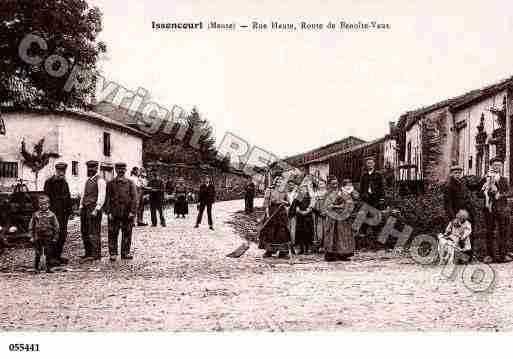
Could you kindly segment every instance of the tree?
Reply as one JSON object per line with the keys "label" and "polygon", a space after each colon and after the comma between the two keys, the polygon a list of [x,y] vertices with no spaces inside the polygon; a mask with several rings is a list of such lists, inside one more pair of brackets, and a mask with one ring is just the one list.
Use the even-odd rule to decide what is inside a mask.
{"label": "tree", "polygon": [[50,158],[56,158],[60,157],[59,154],[52,152],[43,152],[44,138],[42,138],[39,142],[34,145],[34,149],[32,153],[29,153],[26,149],[26,145],[24,140],[22,140],[21,149],[21,153],[24,160],[24,164],[30,168],[35,174],[35,187],[38,191],[38,179],[39,173],[49,162]]}
{"label": "tree", "polygon": [[[148,140],[145,143],[143,154],[143,158],[145,162],[154,161],[161,161],[169,163],[184,163],[193,165],[198,164],[208,164],[217,167],[221,163],[216,159],[217,152],[215,148],[215,140],[212,127],[207,119],[202,118],[197,109],[193,108],[191,112],[186,117],[184,122],[180,124],[175,124],[170,133],[165,133],[161,131],[157,132]],[[179,128],[185,126],[185,130]]]}
{"label": "tree", "polygon": [[[0,15],[0,77],[0,98],[13,100],[15,106],[36,106],[53,109],[62,107],[81,108],[88,109],[90,96],[95,92],[93,83],[83,89],[72,88],[69,92],[64,89],[65,84],[75,66],[86,71],[96,72],[96,63],[100,55],[106,51],[105,44],[96,40],[102,28],[102,15],[98,7],[90,7],[85,0],[2,0]],[[48,48],[43,50],[36,44],[29,49],[30,56],[39,56],[44,60],[51,55],[59,55],[67,61],[67,70],[62,76],[56,77],[48,74],[44,61],[37,65],[27,64],[18,53],[20,43],[29,33],[43,38]],[[48,62],[54,71],[61,69],[59,62]]]}

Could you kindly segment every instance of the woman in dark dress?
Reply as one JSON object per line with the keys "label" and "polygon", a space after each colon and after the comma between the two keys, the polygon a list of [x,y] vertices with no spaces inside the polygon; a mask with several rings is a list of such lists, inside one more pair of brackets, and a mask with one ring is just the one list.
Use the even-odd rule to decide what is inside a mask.
{"label": "woman in dark dress", "polygon": [[174,212],[176,217],[182,216],[184,218],[188,214],[188,210],[187,189],[184,183],[185,182],[183,178],[179,178],[176,185],[174,194],[175,196]]}
{"label": "woman in dark dress", "polygon": [[296,243],[300,248],[299,254],[308,254],[313,244],[313,240],[314,234],[313,230],[312,203],[310,195],[309,196],[308,186],[302,184],[299,195],[291,206],[295,206],[296,226],[296,232],[295,237]]}
{"label": "woman in dark dress", "polygon": [[285,207],[288,206],[287,195],[285,191],[280,191],[282,182],[281,177],[276,177],[271,187],[266,190],[264,197],[265,218],[264,225],[259,234],[259,249],[265,249],[264,257],[270,257],[278,250],[278,258],[289,258],[289,252],[291,244],[291,238],[288,226],[288,219],[287,212]]}

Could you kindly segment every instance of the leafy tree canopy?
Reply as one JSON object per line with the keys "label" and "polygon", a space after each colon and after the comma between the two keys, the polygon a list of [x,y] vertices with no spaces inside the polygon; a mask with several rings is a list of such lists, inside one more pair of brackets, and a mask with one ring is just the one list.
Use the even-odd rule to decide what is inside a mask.
{"label": "leafy tree canopy", "polygon": [[[2,0],[0,7],[0,53],[0,99],[9,101],[18,106],[36,106],[53,109],[63,107],[88,108],[88,103],[94,88],[93,84],[83,89],[64,90],[64,86],[74,66],[95,73],[97,60],[102,53],[106,52],[106,45],[96,40],[102,29],[102,14],[97,7],[90,7],[86,0]],[[67,62],[67,71],[60,77],[51,76],[45,68],[45,61],[37,65],[28,64],[20,57],[18,52],[21,41],[30,33],[44,39],[48,49],[42,49],[36,44],[30,47],[28,52],[29,56],[40,56],[44,61],[51,55],[62,56]],[[48,61],[47,66],[51,66],[54,71],[59,71],[60,67],[58,62]]]}

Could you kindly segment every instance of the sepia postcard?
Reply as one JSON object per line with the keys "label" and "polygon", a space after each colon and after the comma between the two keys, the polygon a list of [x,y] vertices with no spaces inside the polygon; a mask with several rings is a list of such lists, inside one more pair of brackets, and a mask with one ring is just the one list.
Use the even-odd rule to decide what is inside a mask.
{"label": "sepia postcard", "polygon": [[[512,333],[513,325],[513,161],[513,4],[507,1],[331,0],[308,1],[274,0],[206,1],[202,0],[0,0],[0,356],[19,357],[26,353],[49,357],[79,356],[166,357],[173,355],[230,357],[359,355],[370,356],[492,355],[501,348],[496,332]],[[489,341],[479,345],[473,340],[486,332]]]}

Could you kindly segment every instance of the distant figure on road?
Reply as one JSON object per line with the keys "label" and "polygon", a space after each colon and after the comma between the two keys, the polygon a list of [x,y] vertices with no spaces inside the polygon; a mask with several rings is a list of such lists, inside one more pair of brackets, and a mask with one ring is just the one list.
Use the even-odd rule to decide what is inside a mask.
{"label": "distant figure on road", "polygon": [[185,182],[184,178],[180,177],[177,181],[174,196],[175,196],[174,211],[176,218],[182,217],[183,219],[188,213],[188,206],[187,189],[185,186]]}
{"label": "distant figure on road", "polygon": [[216,193],[214,185],[213,185],[209,176],[206,176],[203,181],[199,189],[199,197],[198,214],[196,223],[195,227],[197,228],[201,222],[204,210],[207,209],[207,213],[209,228],[214,231],[213,224],[212,211],[212,207],[215,201]]}
{"label": "distant figure on road", "polygon": [[68,184],[65,176],[67,167],[66,163],[60,162],[55,165],[56,174],[45,181],[44,188],[44,192],[48,195],[50,203],[50,209],[56,216],[59,223],[59,237],[51,251],[50,262],[53,265],[68,264],[68,259],[62,257],[63,250],[67,237],[67,233],[68,221],[73,212],[71,196]]}
{"label": "distant figure on road", "polygon": [[136,213],[137,205],[137,190],[135,184],[129,179],[125,177],[126,167],[126,163],[116,163],[115,168],[117,176],[107,184],[107,193],[105,207],[105,211],[108,215],[109,251],[111,261],[115,261],[118,254],[118,238],[120,229],[122,233],[121,250],[121,259],[134,259],[130,254],[130,250],[132,237],[132,230]]}
{"label": "distant figure on road", "polygon": [[250,178],[245,188],[245,213],[248,214],[252,213],[254,208],[254,199],[256,190],[255,185],[253,182],[252,178]]}
{"label": "distant figure on road", "polygon": [[165,188],[163,181],[159,177],[158,172],[154,171],[151,176],[151,178],[148,183],[150,189],[150,193],[149,197],[150,207],[152,226],[157,226],[157,211],[159,214],[160,222],[161,226],[165,227],[166,225],[165,218],[163,212],[163,207]]}

